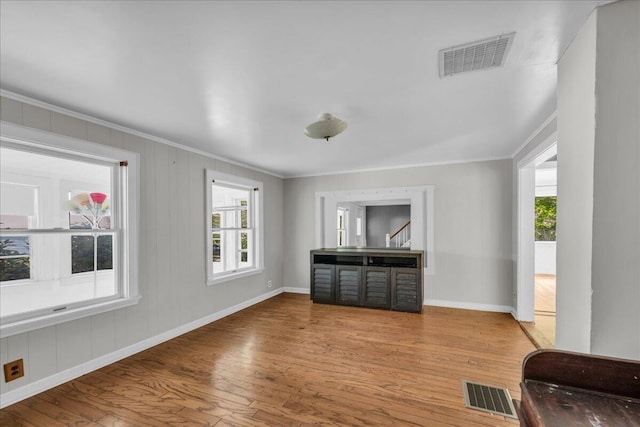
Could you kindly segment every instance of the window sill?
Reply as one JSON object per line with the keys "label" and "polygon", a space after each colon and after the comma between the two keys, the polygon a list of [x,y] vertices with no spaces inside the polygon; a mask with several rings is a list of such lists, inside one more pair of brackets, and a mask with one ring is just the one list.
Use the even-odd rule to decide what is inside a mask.
{"label": "window sill", "polygon": [[209,286],[218,284],[233,280],[250,276],[262,273],[264,270],[264,268],[258,268],[250,270],[227,275],[221,277],[215,278],[209,278],[207,281],[207,285]]}
{"label": "window sill", "polygon": [[4,338],[10,336],[19,334],[85,317],[117,309],[135,305],[139,302],[141,296],[122,298],[102,303],[81,307],[71,310],[42,316],[35,318],[22,320],[4,324],[0,324],[0,338]]}

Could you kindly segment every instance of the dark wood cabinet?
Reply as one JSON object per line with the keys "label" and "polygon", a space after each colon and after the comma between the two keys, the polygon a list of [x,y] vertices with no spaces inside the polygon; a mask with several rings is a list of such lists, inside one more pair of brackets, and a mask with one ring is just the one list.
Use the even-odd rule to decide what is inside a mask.
{"label": "dark wood cabinet", "polygon": [[554,350],[539,350],[528,355],[523,362],[521,389],[521,400],[514,400],[521,427],[606,426],[640,426],[640,361],[619,359],[609,357]]}
{"label": "dark wood cabinet", "polygon": [[312,281],[313,285],[311,289],[311,296],[314,301],[330,303],[334,301],[334,276],[335,266],[329,265],[312,265]]}
{"label": "dark wood cabinet", "polygon": [[382,308],[389,309],[391,308],[390,279],[390,268],[386,267],[364,267],[363,288],[363,306],[374,308]]}
{"label": "dark wood cabinet", "polygon": [[421,272],[416,269],[400,268],[391,268],[391,309],[401,311],[420,311],[422,304],[422,287]]}
{"label": "dark wood cabinet", "polygon": [[391,249],[368,249],[358,248],[354,249],[338,248],[336,249],[320,249],[311,251],[311,299],[318,303],[328,303],[412,312],[421,312],[423,300],[423,251],[418,251]]}
{"label": "dark wood cabinet", "polygon": [[336,266],[336,303],[348,305],[360,305],[360,288],[362,267],[356,266]]}

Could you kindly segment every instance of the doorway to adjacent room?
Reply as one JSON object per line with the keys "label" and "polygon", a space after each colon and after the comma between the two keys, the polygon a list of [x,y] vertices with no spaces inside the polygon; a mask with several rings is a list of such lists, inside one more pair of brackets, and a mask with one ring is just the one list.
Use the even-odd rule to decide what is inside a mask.
{"label": "doorway to adjacent room", "polygon": [[554,140],[542,145],[537,153],[533,153],[518,164],[519,187],[518,206],[518,289],[517,297],[518,317],[523,329],[538,348],[555,348],[556,296],[556,223],[557,189],[557,146]]}

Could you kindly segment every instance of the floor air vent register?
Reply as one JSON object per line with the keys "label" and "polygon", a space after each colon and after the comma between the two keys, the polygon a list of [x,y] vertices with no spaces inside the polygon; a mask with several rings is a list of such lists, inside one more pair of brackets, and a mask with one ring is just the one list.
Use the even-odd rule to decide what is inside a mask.
{"label": "floor air vent register", "polygon": [[463,389],[465,406],[469,408],[517,419],[516,411],[513,405],[511,397],[507,389],[475,383],[463,380]]}

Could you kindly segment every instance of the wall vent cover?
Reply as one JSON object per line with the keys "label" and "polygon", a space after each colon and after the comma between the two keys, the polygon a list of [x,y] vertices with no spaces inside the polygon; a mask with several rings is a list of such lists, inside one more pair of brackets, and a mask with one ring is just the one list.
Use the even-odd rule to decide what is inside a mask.
{"label": "wall vent cover", "polygon": [[466,72],[494,68],[503,66],[514,37],[516,32],[498,36],[474,42],[443,49],[439,51],[439,62],[440,78],[454,75]]}
{"label": "wall vent cover", "polygon": [[510,395],[507,389],[475,383],[464,380],[462,381],[465,404],[466,407],[482,411],[517,419],[518,418]]}

